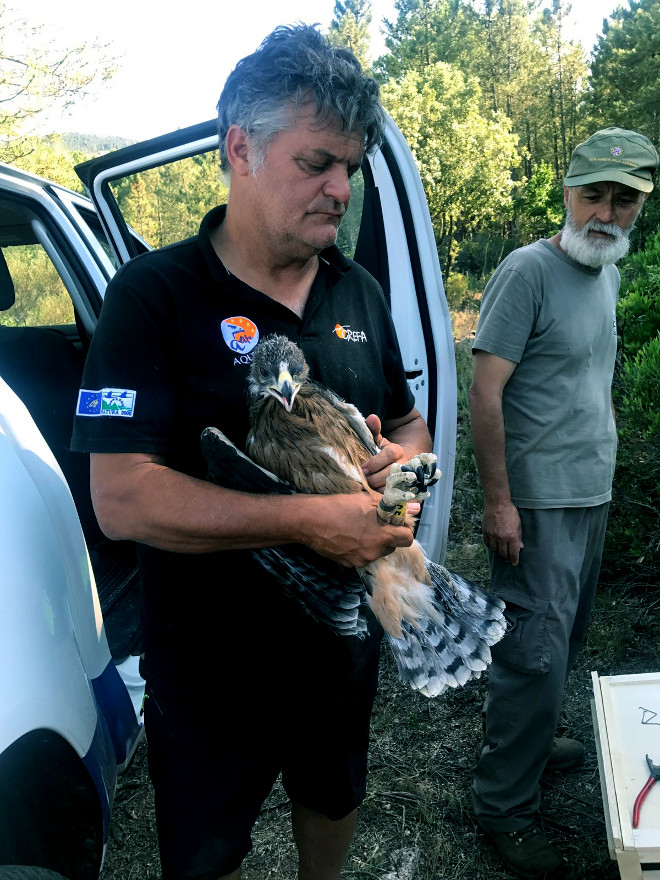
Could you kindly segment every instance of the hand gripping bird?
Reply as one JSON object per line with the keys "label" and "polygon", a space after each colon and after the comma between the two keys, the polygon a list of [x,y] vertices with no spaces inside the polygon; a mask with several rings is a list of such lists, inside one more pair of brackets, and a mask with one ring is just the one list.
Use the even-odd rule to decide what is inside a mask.
{"label": "hand gripping bird", "polygon": [[[430,697],[438,695],[447,687],[458,687],[485,670],[490,660],[490,647],[505,634],[504,603],[427,558],[416,540],[410,547],[400,548],[359,570],[347,569],[299,544],[251,551],[263,566],[286,586],[311,615],[340,634],[362,636],[366,631],[365,602],[380,622],[395,658],[401,680]],[[286,337],[271,335],[255,348],[249,379],[250,427],[244,455],[217,428],[209,427],[202,433],[202,447],[209,469],[209,479],[224,487],[253,492],[284,494],[296,492],[330,494],[372,491],[361,469],[365,461],[379,451],[360,411],[311,378],[301,349]],[[428,498],[428,489],[439,477],[434,454],[424,453],[403,464],[392,464],[377,514],[387,523],[412,525],[412,517],[406,515],[406,502]]]}

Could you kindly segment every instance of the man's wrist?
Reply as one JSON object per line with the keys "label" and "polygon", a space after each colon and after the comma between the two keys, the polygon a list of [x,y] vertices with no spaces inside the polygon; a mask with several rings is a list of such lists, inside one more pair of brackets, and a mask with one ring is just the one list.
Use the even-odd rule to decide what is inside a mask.
{"label": "man's wrist", "polygon": [[312,538],[318,532],[317,521],[317,502],[321,500],[322,496],[317,496],[300,493],[292,496],[288,496],[285,500],[286,509],[282,511],[282,521],[286,523],[286,542],[309,545]]}
{"label": "man's wrist", "polygon": [[484,506],[488,508],[497,508],[512,505],[511,493],[502,491],[497,493],[484,493]]}

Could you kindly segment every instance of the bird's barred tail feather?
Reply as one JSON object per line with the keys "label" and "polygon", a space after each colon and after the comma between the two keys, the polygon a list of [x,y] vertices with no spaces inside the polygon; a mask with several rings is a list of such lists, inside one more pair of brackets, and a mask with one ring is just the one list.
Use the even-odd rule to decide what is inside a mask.
{"label": "bird's barred tail feather", "polygon": [[505,635],[507,624],[504,614],[506,604],[494,594],[485,592],[472,582],[434,562],[427,561],[427,570],[430,575],[436,598],[456,619],[465,619],[489,646],[496,644]]}
{"label": "bird's barred tail feather", "polygon": [[494,596],[487,594],[463,578],[432,562],[427,563],[434,590],[434,613],[416,623],[404,621],[400,638],[385,634],[396,661],[401,681],[430,697],[438,696],[448,687],[458,687],[481,675],[491,661],[490,647],[501,639],[505,632],[504,603]]}

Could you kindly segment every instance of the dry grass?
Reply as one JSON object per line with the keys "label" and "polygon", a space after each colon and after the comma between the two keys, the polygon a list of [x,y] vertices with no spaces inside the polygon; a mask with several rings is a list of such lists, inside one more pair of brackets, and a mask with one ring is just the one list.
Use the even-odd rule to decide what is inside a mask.
{"label": "dry grass", "polygon": [[[369,788],[344,874],[345,880],[498,880],[510,877],[472,817],[469,794],[471,775],[481,735],[480,711],[487,684],[482,680],[432,701],[401,686],[388,651],[382,651],[381,684],[373,717]],[[606,592],[597,602],[589,638],[568,688],[559,731],[580,738],[585,744],[587,757],[585,767],[576,773],[547,775],[543,781],[543,820],[547,833],[569,860],[568,880],[615,880],[619,872],[609,858],[590,712],[590,673],[593,668],[606,675],[660,669],[660,649],[656,636],[659,619],[657,603],[651,608],[630,596],[621,600]],[[146,770],[146,749],[142,745],[133,764],[120,781],[113,815],[112,834],[103,875],[104,880],[154,880],[160,877],[151,791]],[[294,880],[296,855],[289,833],[289,805],[279,784],[271,793],[254,832],[254,848],[245,865],[244,880]],[[477,574],[484,566],[473,547],[466,556],[477,563],[472,573],[464,566],[462,572]]]}
{"label": "dry grass", "polygon": [[457,341],[467,338],[473,338],[476,331],[478,319],[478,310],[466,310],[468,311],[454,312],[451,313],[452,327],[454,339]]}
{"label": "dry grass", "polygon": [[[471,773],[481,736],[480,712],[487,685],[482,680],[432,701],[401,686],[388,651],[382,651],[381,682],[373,719],[368,796],[361,810],[357,833],[343,875],[348,880],[503,880],[510,877],[474,820],[470,804]],[[655,633],[659,617],[634,602],[617,610],[622,628],[635,635],[623,657],[610,638],[613,614],[612,597],[603,595],[595,610],[592,632],[605,635],[586,647],[569,684],[560,730],[585,742],[587,758],[583,769],[570,774],[548,774],[543,781],[543,821],[547,833],[569,861],[566,880],[616,880],[619,872],[609,858],[590,712],[590,671],[595,668],[602,674],[630,673],[659,668],[660,654]],[[151,790],[146,771],[146,751],[143,745],[119,785],[103,880],[158,880],[159,869]],[[244,866],[244,880],[294,880],[296,860],[289,828],[290,812],[286,796],[278,783],[268,799],[253,833],[254,847]]]}

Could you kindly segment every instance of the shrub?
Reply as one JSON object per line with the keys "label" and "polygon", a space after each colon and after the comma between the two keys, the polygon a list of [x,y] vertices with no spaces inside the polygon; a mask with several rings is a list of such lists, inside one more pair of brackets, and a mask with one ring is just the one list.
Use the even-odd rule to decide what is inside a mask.
{"label": "shrub", "polygon": [[621,340],[623,354],[629,357],[635,356],[642,346],[657,335],[660,330],[660,229],[648,241],[647,248],[632,255],[622,268],[622,292],[618,307],[618,328]]}
{"label": "shrub", "polygon": [[633,430],[644,439],[649,440],[660,437],[660,412],[657,411],[658,393],[660,386],[660,333],[644,344],[634,356],[625,359],[621,373],[622,389],[622,403],[626,417]]}
{"label": "shrub", "polygon": [[660,417],[658,403],[660,384],[660,228],[653,232],[645,234],[645,247],[628,258],[621,268],[622,284],[617,314],[622,356],[615,375],[614,398],[617,413],[619,444],[608,534],[603,567],[607,577],[620,581],[657,586],[660,570]]}
{"label": "shrub", "polygon": [[469,281],[468,276],[460,273],[450,273],[445,284],[445,293],[448,305],[451,310],[459,311],[464,309],[464,304],[469,295]]}
{"label": "shrub", "polygon": [[619,445],[609,528],[606,544],[605,567],[611,577],[626,581],[635,580],[642,584],[657,586],[660,570],[660,415],[657,411],[658,391],[660,387],[660,334],[639,348],[634,356],[624,357],[615,385],[615,400],[617,405]]}

